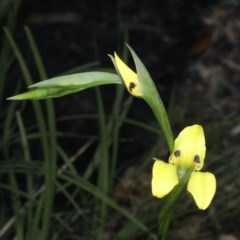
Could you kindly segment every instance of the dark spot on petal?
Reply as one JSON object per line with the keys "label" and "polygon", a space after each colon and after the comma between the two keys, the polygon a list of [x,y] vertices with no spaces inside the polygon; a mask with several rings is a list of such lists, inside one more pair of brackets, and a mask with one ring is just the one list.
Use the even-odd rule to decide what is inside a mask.
{"label": "dark spot on petal", "polygon": [[180,155],[180,150],[178,150],[174,152],[175,157],[179,157]]}
{"label": "dark spot on petal", "polygon": [[133,82],[131,82],[129,86],[130,93],[131,91],[132,93],[133,88],[137,87],[135,86],[137,85]]}
{"label": "dark spot on petal", "polygon": [[195,155],[194,158],[194,162],[196,163],[200,163],[200,159],[199,155]]}

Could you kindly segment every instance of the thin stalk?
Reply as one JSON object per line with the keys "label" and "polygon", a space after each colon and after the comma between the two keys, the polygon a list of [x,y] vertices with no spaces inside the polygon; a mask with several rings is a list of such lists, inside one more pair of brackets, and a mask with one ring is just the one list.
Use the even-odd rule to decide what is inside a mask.
{"label": "thin stalk", "polygon": [[[46,105],[47,113],[47,123],[49,134],[49,143],[50,147],[49,158],[44,163],[45,168],[48,173],[48,174],[44,175],[46,176],[46,190],[48,195],[47,200],[48,203],[46,207],[46,212],[45,217],[43,220],[43,228],[47,228],[46,232],[49,232],[49,223],[51,216],[53,205],[55,193],[54,183],[53,183],[52,179],[55,179],[57,169],[56,162],[56,150],[57,152],[56,136],[55,112],[53,101],[50,99],[49,99],[45,101]],[[24,29],[30,46],[32,51],[35,63],[41,80],[47,79],[47,74],[40,54],[37,45],[31,32],[28,27],[25,27]],[[46,219],[48,219],[46,223],[45,222]]]}
{"label": "thin stalk", "polygon": [[105,202],[105,204],[114,209],[124,216],[132,222],[141,230],[150,234],[148,235],[152,235],[149,230],[149,228],[145,225],[138,219],[126,209],[123,208],[117,204],[109,197],[105,194],[98,188],[93,185],[82,177],[80,176],[74,176],[70,174],[65,173],[60,175],[59,174],[59,178],[75,185],[95,196],[95,197],[104,202]]}
{"label": "thin stalk", "polygon": [[[9,168],[9,172],[8,176],[10,185],[10,189],[11,187],[15,193],[11,194],[11,198],[13,209],[13,214],[14,214],[16,218],[15,225],[14,223],[16,235],[19,239],[24,239],[23,225],[23,221],[20,218],[21,198],[21,194],[17,191],[19,188],[17,183],[16,174],[15,170],[13,168]],[[3,145],[2,143],[3,148],[4,156],[7,162],[10,162],[10,155],[9,157],[10,151],[10,141],[12,137],[13,132],[13,128],[12,123],[15,115],[14,114],[17,104],[12,102],[8,108],[8,113],[6,116],[3,127]]]}
{"label": "thin stalk", "polygon": [[[133,98],[131,97],[125,102],[125,106],[124,110],[121,115],[118,122],[112,122],[113,126],[111,136],[112,134],[112,147],[111,164],[110,179],[111,177],[110,184],[113,185],[113,184],[116,171],[117,161],[119,142],[119,131],[122,124],[124,120],[131,105]],[[117,119],[120,114],[121,105],[124,94],[124,90],[125,91],[123,86],[117,86],[116,89],[116,94],[113,106],[112,111],[111,117],[113,117],[113,119]],[[127,49],[124,44],[123,51],[123,59],[124,59],[126,63],[128,58],[128,53]],[[124,41],[128,43],[129,37],[129,35],[127,30],[125,32]],[[120,12],[118,7],[117,10],[117,15],[119,19],[117,20],[120,20]],[[117,2],[118,6],[119,2]]]}
{"label": "thin stalk", "polygon": [[[21,116],[19,112],[16,113],[18,125],[20,133],[22,146],[24,155],[24,158],[27,163],[29,163],[31,162],[31,158],[29,146],[27,138],[25,129]],[[27,226],[31,226],[32,224],[33,213],[32,210],[33,210],[34,194],[33,180],[31,174],[28,173],[26,177],[27,183],[27,190],[29,201],[28,203],[30,207],[28,208],[27,217]],[[29,234],[30,232],[28,230],[27,234],[26,239],[29,239]]]}
{"label": "thin stalk", "polygon": [[[72,205],[78,215],[79,214],[81,216],[85,215],[83,213],[83,208],[82,210],[74,199],[72,195],[73,194],[68,193],[68,190],[67,192],[66,187],[61,184],[56,180],[54,180],[54,182],[58,190],[59,191],[63,193],[68,200],[71,205]],[[67,185],[69,185],[68,183]]]}
{"label": "thin stalk", "polygon": [[[0,81],[0,108],[1,108],[4,97],[3,95],[5,87],[7,73],[10,60],[11,52],[10,46],[8,42],[6,37],[4,37],[1,48],[0,57],[0,74],[1,72]],[[11,195],[12,204],[14,213],[17,218],[15,225],[16,235],[19,240],[24,239],[23,227],[23,223],[20,218],[19,214],[19,210],[21,206],[20,198],[19,194],[16,193]],[[12,2],[12,7],[9,12],[7,20],[7,27],[11,33],[13,32],[15,27],[17,15],[21,1],[17,0]],[[11,131],[7,132],[10,128],[3,128],[4,130],[3,136],[4,140],[3,148],[5,158],[9,160],[9,141],[11,137]],[[8,176],[11,187],[18,189],[17,180],[14,172],[10,171]],[[13,111],[17,105],[12,103],[9,110],[9,114],[4,124],[10,126],[12,121]]]}
{"label": "thin stalk", "polygon": [[[109,146],[108,141],[107,128],[106,124],[104,107],[102,97],[100,91],[98,87],[96,87],[96,93],[98,112],[99,117],[100,139],[100,152],[99,157],[101,161],[99,165],[98,178],[98,186],[104,194],[107,194],[109,190],[109,157],[108,148]],[[99,209],[98,211],[98,206],[96,210],[98,213],[99,210],[99,219],[101,220],[101,224],[98,224],[97,231],[96,239],[101,240],[103,239],[105,221],[107,214],[107,207],[105,202],[101,200],[100,204]]]}
{"label": "thin stalk", "polygon": [[[13,211],[16,218],[15,225],[16,236],[18,240],[24,240],[24,229],[23,222],[21,218],[20,212],[21,206],[21,201],[20,196],[16,190],[14,194],[13,192],[11,195]],[[9,173],[9,178],[10,186],[14,189],[18,189],[18,186],[16,177],[14,173],[12,172]]]}
{"label": "thin stalk", "polygon": [[[114,180],[116,172],[117,160],[118,153],[119,139],[120,141],[119,135],[119,131],[124,121],[129,109],[130,109],[133,99],[133,97],[131,96],[126,100],[125,105],[125,107],[122,112],[117,123],[116,123],[114,128],[113,129],[112,137],[113,141],[112,148],[111,167],[111,182],[109,182],[113,185]],[[117,108],[118,110],[115,112],[113,112],[113,116],[116,117],[119,115],[119,104]]]}
{"label": "thin stalk", "polygon": [[[47,135],[47,131],[42,110],[39,101],[32,101],[36,119],[40,134],[43,153],[43,158],[45,163],[44,168],[44,172],[45,186],[46,188],[44,192],[45,200],[43,212],[42,224],[42,228],[41,235],[42,239],[48,239],[50,228],[50,220],[52,212],[52,204],[54,185],[52,182],[52,168],[48,168],[47,164],[51,164],[51,161],[49,153],[49,144]],[[24,78],[27,85],[31,85],[33,82],[29,70],[25,61],[13,38],[7,29],[4,29],[5,33],[10,44],[18,61],[21,70]]]}
{"label": "thin stalk", "polygon": [[43,194],[41,194],[37,202],[35,214],[32,223],[32,228],[28,231],[30,231],[30,236],[31,236],[30,240],[34,239],[39,240],[43,240],[41,231],[40,224],[42,213],[42,209],[44,209],[45,195]]}
{"label": "thin stalk", "polygon": [[[11,50],[10,46],[6,37],[4,37],[3,40],[2,47],[1,45],[0,60],[0,74],[1,72],[0,81],[0,107],[1,109],[3,98],[3,94],[5,87],[6,78],[8,69],[9,61],[10,63]],[[9,12],[7,20],[7,29],[9,29],[9,32],[13,33],[15,28],[16,22],[16,20],[21,2],[21,0],[14,0],[11,4],[12,7]]]}
{"label": "thin stalk", "polygon": [[[108,116],[106,117],[107,119],[112,121],[113,122],[121,124],[126,123],[124,124],[129,124],[135,127],[139,127],[139,128],[152,133],[158,136],[159,138],[161,135],[159,129],[160,128],[150,126],[145,123],[132,119],[127,118],[122,116],[123,112],[128,111],[129,108],[128,101],[131,102],[131,100],[126,100],[126,104],[123,105],[125,106],[123,110],[123,111],[116,116]],[[91,120],[96,120],[98,117],[98,115],[94,114],[83,114],[81,115],[75,115],[58,118],[58,121],[80,120],[86,119]],[[132,99],[131,95],[129,98]]]}

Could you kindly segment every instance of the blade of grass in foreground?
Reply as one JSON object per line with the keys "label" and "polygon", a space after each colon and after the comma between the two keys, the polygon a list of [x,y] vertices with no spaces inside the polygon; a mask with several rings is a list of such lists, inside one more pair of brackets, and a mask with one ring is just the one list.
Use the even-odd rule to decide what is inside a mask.
{"label": "blade of grass in foreground", "polygon": [[[45,164],[44,163],[45,169],[44,167],[45,177],[44,175],[45,181],[45,185],[46,189],[43,194],[44,194],[44,205],[43,220],[42,218],[43,224],[41,234],[41,239],[48,239],[50,228],[50,218],[52,211],[52,204],[54,195],[53,194],[54,185],[51,180],[52,176],[51,167],[49,170],[46,165],[51,161],[50,156],[50,152],[46,126],[45,122],[43,121],[44,117],[43,114],[42,109],[39,102],[33,100],[33,107],[35,114],[35,116],[38,127],[40,134],[43,153],[43,157]],[[12,48],[17,59],[25,81],[28,86],[33,83],[29,70],[25,61],[23,57],[14,40],[8,30],[5,28],[4,30],[7,38]]]}
{"label": "blade of grass in foreground", "polygon": [[[124,94],[124,87],[122,86],[117,86],[116,89],[116,94],[110,117],[113,118],[112,121],[109,121],[109,125],[113,127],[112,128],[110,135],[109,133],[109,139],[111,134],[112,138],[112,147],[110,177],[110,182],[111,188],[114,184],[117,164],[118,153],[119,141],[119,132],[129,110],[131,106],[133,99],[132,97],[128,98],[127,99],[124,104],[124,108],[123,110],[121,106]],[[123,54],[123,58],[126,62],[128,58],[128,52],[126,46],[124,45],[122,50]],[[129,38],[128,32],[126,29],[124,39],[126,40],[123,42],[128,42]],[[116,119],[120,119],[117,121],[116,123]]]}
{"label": "blade of grass in foreground", "polygon": [[89,71],[89,69],[94,69],[98,67],[99,67],[100,63],[99,61],[95,61],[82,65],[78,66],[71,69],[63,72],[60,74],[61,76],[66,75],[82,72],[87,71]]}
{"label": "blade of grass in foreground", "polygon": [[[110,178],[109,169],[110,171],[109,162],[109,148],[107,130],[105,115],[104,106],[100,90],[97,86],[96,88],[96,94],[98,110],[99,121],[100,137],[100,149],[98,157],[101,161],[98,168],[98,187],[103,193],[107,195],[109,191],[109,176]],[[96,238],[99,240],[103,239],[104,230],[105,222],[107,214],[107,206],[105,202],[101,201],[102,202],[98,202],[96,207],[94,216],[95,220],[95,221],[92,222],[95,224],[94,229],[96,228]],[[99,219],[101,220],[101,224],[99,223]]]}
{"label": "blade of grass in foreground", "polygon": [[[0,109],[1,109],[4,98],[3,94],[4,92],[6,80],[7,73],[10,62],[11,53],[11,49],[6,37],[4,35],[1,47],[0,56],[0,74],[1,72],[0,81]],[[19,240],[23,239],[24,234],[23,233],[23,224],[19,217],[19,210],[21,202],[20,201],[20,195],[16,193],[11,196],[11,199],[13,207],[13,211],[18,220],[15,223],[15,229],[16,235]],[[7,21],[7,26],[13,34],[15,26],[18,12],[21,2],[20,0],[17,0],[12,3],[8,14]],[[3,147],[4,156],[6,160],[10,160],[9,157],[10,148],[9,147],[9,141],[11,137],[12,131],[11,133],[12,128],[7,128],[8,132],[7,133],[6,128],[3,128],[3,143],[2,147]],[[13,110],[14,110],[17,104],[12,104],[9,108],[9,112],[4,123],[5,127],[7,125],[10,127],[13,114]],[[16,178],[14,172],[10,170],[8,175],[10,186],[16,189],[18,189]]]}
{"label": "blade of grass in foreground", "polygon": [[21,209],[21,197],[18,191],[16,190],[19,188],[17,183],[17,179],[16,178],[15,173],[10,170],[9,174],[9,178],[10,186],[13,190],[14,193],[11,194],[13,212],[16,218],[15,225],[15,232],[17,239],[22,240],[24,240],[25,239],[24,234],[24,229],[23,222],[21,219],[20,211]]}
{"label": "blade of grass in foreground", "polygon": [[[3,124],[3,135],[1,141],[1,145],[3,153],[4,153],[5,163],[10,163],[11,161],[11,147],[10,145],[13,138],[14,138],[13,135],[15,127],[14,120],[16,108],[18,104],[17,104],[13,102],[8,105],[7,112]],[[11,199],[13,208],[13,213],[16,217],[16,221],[14,222],[15,232],[17,236],[21,239],[23,237],[22,222],[19,218],[20,199],[21,195],[17,192],[15,192],[11,195]],[[2,163],[1,167],[1,171],[2,170],[6,173],[8,173],[9,184],[11,189],[16,190],[18,190],[18,186],[15,175],[16,173],[15,169],[13,167],[5,168],[4,167]],[[0,236],[0,237],[4,236],[5,232],[7,232],[9,228],[3,228],[5,229],[1,229]],[[2,218],[2,221],[6,222],[8,220]],[[4,217],[4,213],[2,210],[2,214]],[[17,87],[16,93],[17,92],[19,88]],[[3,161],[3,159],[0,160]]]}
{"label": "blade of grass in foreground", "polygon": [[[110,184],[109,182],[110,186],[111,189],[114,184],[114,182],[115,178],[118,154],[119,142],[119,132],[123,122],[130,107],[132,102],[132,98],[128,98],[124,105],[125,109],[124,108],[122,112],[122,107],[121,105],[123,100],[124,92],[124,87],[122,86],[116,86],[116,93],[112,107],[111,115],[110,116],[113,120],[109,119],[109,129],[112,128],[111,132],[109,135],[109,139],[111,135],[112,141],[112,149],[110,171]],[[123,52],[123,58],[127,63],[128,57],[128,53],[127,49],[125,45],[119,47],[119,52]],[[128,29],[125,29],[124,36],[124,41],[122,42],[128,42],[129,38],[129,34]],[[118,39],[118,46],[120,46],[120,39]],[[115,120],[119,118],[119,122]],[[119,12],[116,13],[119,14]],[[120,113],[123,112],[123,114]]]}
{"label": "blade of grass in foreground", "polygon": [[69,202],[73,207],[77,214],[80,214],[78,215],[83,216],[83,208],[82,210],[69,192],[68,194],[67,188],[69,184],[66,184],[66,186],[63,185],[59,182],[55,180],[54,181],[54,182],[58,190],[58,191],[62,192],[65,197],[67,198]]}
{"label": "blade of grass in foreground", "polygon": [[[20,216],[21,198],[21,196],[17,190],[19,189],[18,183],[16,176],[16,172],[14,168],[10,167],[8,170],[4,169],[8,172],[9,182],[10,188],[14,191],[12,195],[11,194],[11,198],[13,209],[13,214],[15,215],[16,219],[15,224],[14,222],[15,232],[16,236],[20,239],[23,239],[24,235],[23,226]],[[13,124],[15,115],[16,108],[18,104],[14,103],[12,103],[8,106],[8,110],[3,124],[3,133],[2,142],[1,146],[7,163],[11,161],[11,148],[10,144],[12,139],[13,139],[13,135],[15,127],[15,124]],[[19,88],[17,87],[16,93],[17,92]],[[5,233],[3,230],[3,234]]]}
{"label": "blade of grass in foreground", "polygon": [[[42,221],[43,227],[47,229],[50,227],[46,225],[50,220],[52,212],[54,198],[55,192],[54,184],[52,179],[55,179],[57,169],[56,162],[57,149],[56,138],[55,110],[52,99],[49,99],[45,101],[47,112],[47,124],[49,135],[49,146],[50,144],[49,151],[50,149],[49,156],[49,161],[45,161],[44,164],[46,180],[46,195],[48,195],[47,199],[48,203],[45,215]],[[31,32],[28,27],[25,27],[24,30],[33,54],[33,57],[41,80],[47,79],[47,74],[40,54],[37,45]],[[44,222],[47,220],[47,223]]]}
{"label": "blade of grass in foreground", "polygon": [[149,237],[151,237],[151,239],[157,239],[155,234],[154,236],[154,234],[150,232],[149,228],[136,218],[127,210],[123,208],[118,205],[111,199],[107,196],[100,190],[89,182],[87,181],[83,178],[79,176],[74,176],[71,174],[67,174],[66,173],[59,175],[59,178],[79,187],[93,195],[99,199],[103,201],[109,206],[117,211],[128,219],[136,225],[139,229],[140,230],[148,233]]}
{"label": "blade of grass in foreground", "polygon": [[[117,159],[118,151],[119,135],[119,131],[122,125],[125,120],[126,115],[131,105],[133,98],[128,98],[124,105],[125,107],[122,111],[122,105],[121,107],[123,97],[124,89],[122,86],[116,86],[116,95],[114,99],[114,102],[112,106],[112,110],[110,116],[109,118],[108,116],[107,133],[108,139],[108,145],[112,147],[111,161],[109,165],[110,168],[109,173],[110,174],[109,179],[109,188],[110,190],[112,186],[114,181],[115,176]],[[100,150],[100,146],[99,146],[96,151],[92,161],[91,162],[86,170],[84,174],[85,178],[87,179],[90,177],[94,170],[99,164],[99,160],[98,155]],[[126,59],[127,58],[127,54],[126,47],[124,47],[124,59]]]}
{"label": "blade of grass in foreground", "polygon": [[[0,81],[0,110],[1,108],[3,99],[3,95],[5,87],[5,83],[8,69],[10,61],[11,52],[10,51],[11,49],[6,37],[4,35],[1,47],[0,56],[0,74],[1,72]],[[7,27],[12,34],[13,34],[15,28],[17,16],[18,14],[19,8],[21,4],[21,0],[14,0],[11,4],[11,9],[10,7],[9,13],[7,19]]]}
{"label": "blade of grass in foreground", "polygon": [[[28,196],[29,200],[28,200],[27,219],[27,226],[31,226],[32,225],[33,213],[34,192],[33,182],[32,175],[28,173],[26,177],[27,191]],[[21,116],[19,112],[16,113],[18,125],[20,133],[22,146],[24,158],[26,162],[31,162],[31,158],[30,151],[27,138],[25,129]],[[30,239],[29,231],[26,231],[26,239]]]}

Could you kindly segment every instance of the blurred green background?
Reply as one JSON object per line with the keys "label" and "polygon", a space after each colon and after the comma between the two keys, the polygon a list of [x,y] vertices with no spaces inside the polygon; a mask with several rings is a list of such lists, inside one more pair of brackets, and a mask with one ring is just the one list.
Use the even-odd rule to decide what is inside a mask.
{"label": "blurred green background", "polygon": [[198,210],[189,194],[185,192],[174,206],[168,239],[203,239],[235,240],[240,238],[239,222],[240,216],[240,153],[240,108],[239,81],[240,61],[240,27],[239,23],[240,5],[237,1],[218,0],[212,1],[199,1],[175,0],[167,1],[114,1],[78,0],[66,1],[62,0],[40,1],[0,0],[0,7],[0,167],[0,239],[36,240],[61,239],[61,240],[102,239],[120,240],[127,239],[157,239],[157,221],[159,213],[166,200],[152,198],[150,185],[151,179],[152,158],[157,157],[166,160],[168,155],[166,142],[152,112],[142,100],[132,98],[122,86],[105,86],[52,100],[15,102],[6,100],[6,98],[26,90],[27,86],[38,81],[63,74],[97,70],[115,71],[107,54],[117,51],[132,67],[133,64],[127,53],[124,42],[130,43],[148,69],[166,106],[175,136],[186,126],[197,123],[204,126],[207,145],[206,163],[204,169],[214,173],[217,178],[217,192],[210,207],[205,211]]}

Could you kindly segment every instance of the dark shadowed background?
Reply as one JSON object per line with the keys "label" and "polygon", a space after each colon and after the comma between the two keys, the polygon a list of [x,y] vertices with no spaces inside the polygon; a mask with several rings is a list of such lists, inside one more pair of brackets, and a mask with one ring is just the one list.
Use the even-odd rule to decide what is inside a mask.
{"label": "dark shadowed background", "polygon": [[[209,171],[216,172],[217,178],[227,179],[219,185],[216,200],[208,211],[199,213],[191,202],[191,212],[184,212],[184,208],[178,211],[170,229],[171,239],[206,239],[235,240],[240,238],[239,229],[240,204],[239,192],[239,165],[240,123],[239,118],[240,108],[239,81],[240,65],[240,3],[236,0],[189,1],[183,0],[158,1],[154,0],[143,1],[125,0],[120,1],[74,0],[26,0],[21,3],[13,36],[26,61],[35,82],[39,81],[37,70],[23,29],[25,25],[29,27],[35,39],[42,57],[49,78],[59,75],[71,69],[88,63],[93,65],[88,70],[114,70],[108,55],[116,51],[122,56],[125,41],[134,49],[149,71],[168,110],[175,137],[185,126],[198,123],[205,127],[207,146],[210,151],[207,157]],[[130,211],[141,215],[141,209],[144,204],[141,200],[150,196],[151,162],[150,158],[156,156],[166,159],[168,153],[164,139],[152,157],[148,151],[159,140],[157,135],[125,123],[120,132],[118,159],[118,169],[110,195],[116,202]],[[95,90],[89,89],[82,92],[54,100],[58,132],[59,130],[58,142],[70,157],[88,140],[98,138],[99,127],[96,118],[74,119],[73,115],[82,116],[86,114],[95,115],[97,111]],[[22,91],[27,90],[18,64],[11,53],[11,65],[8,70],[6,84],[4,88],[4,98],[14,95],[17,87]],[[143,101],[134,99],[126,118],[141,122],[151,127],[157,128],[157,123],[151,111]],[[111,214],[107,221],[107,229],[104,239],[115,239],[114,235],[124,224],[121,217],[116,216],[116,212]],[[110,114],[115,95],[115,87],[105,85],[101,90],[105,107],[106,117]],[[60,239],[84,239],[83,231],[78,226],[82,224],[82,220],[73,221],[72,231],[63,231]],[[13,1],[4,0],[0,2],[0,26],[4,27]],[[26,126],[32,125],[32,104],[28,101],[19,109]],[[76,163],[77,170],[82,173],[88,164],[88,160],[97,145],[96,140],[89,150],[83,154],[83,161]],[[31,146],[34,158],[38,158],[42,153],[35,141]],[[11,156],[21,156],[20,144],[13,144]],[[148,213],[157,215],[156,210],[159,202],[151,199],[149,204],[155,204]],[[57,211],[61,208],[63,197],[57,196],[54,203]],[[4,99],[2,107],[2,115],[8,112],[8,102]],[[2,209],[10,198],[7,192],[2,197]],[[140,163],[145,167],[136,177],[134,172]],[[128,94],[125,90],[121,108],[124,109]],[[25,181],[19,176],[21,188],[25,188]],[[0,47],[5,33],[0,31]],[[7,215],[11,216],[11,206],[7,206]],[[97,172],[91,178],[92,183],[96,182]],[[146,239],[144,233],[139,238],[133,237],[128,239]],[[238,171],[231,177],[231,170]],[[148,163],[144,165],[146,156],[148,156]],[[226,172],[223,164],[228,164]],[[63,121],[67,116],[71,120]],[[42,181],[37,178],[35,184]],[[14,233],[10,237],[5,239],[13,239]],[[153,219],[148,224],[155,224]],[[131,58],[128,63],[133,66]],[[4,181],[6,180],[4,173],[2,173]],[[148,212],[145,205],[144,213]],[[88,224],[89,218],[84,224]],[[208,227],[209,218],[211,223]]]}

